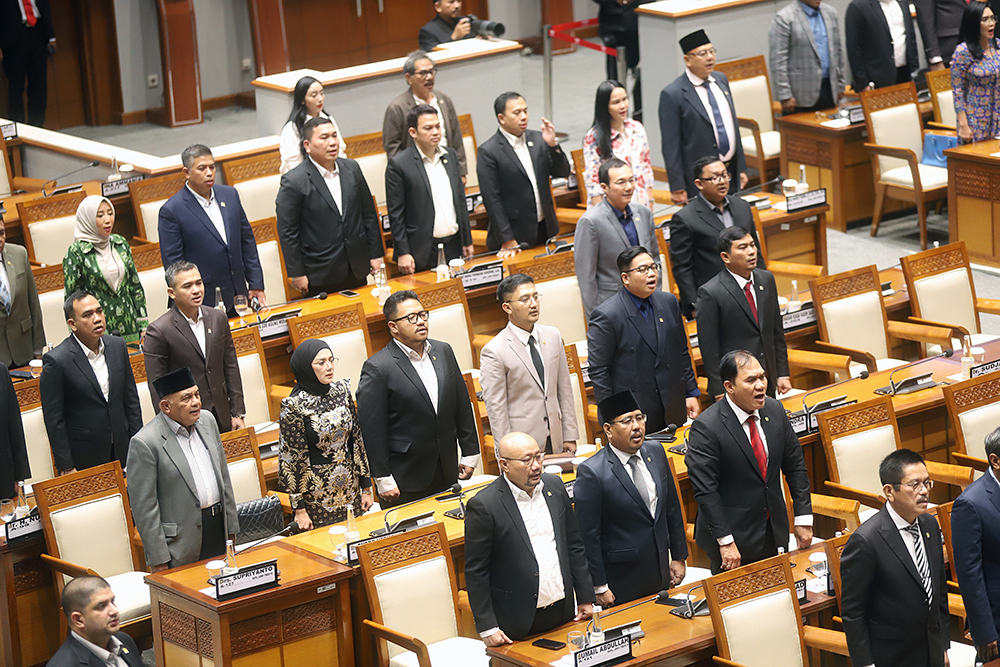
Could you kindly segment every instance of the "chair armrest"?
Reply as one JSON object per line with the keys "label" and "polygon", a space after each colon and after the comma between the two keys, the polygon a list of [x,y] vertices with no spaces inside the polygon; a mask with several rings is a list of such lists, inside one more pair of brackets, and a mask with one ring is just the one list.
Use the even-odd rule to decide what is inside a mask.
{"label": "chair armrest", "polygon": [[887,324],[886,331],[890,336],[918,342],[936,344],[941,345],[942,349],[950,349],[951,343],[951,329],[946,327],[930,326],[903,321],[889,320]]}
{"label": "chair armrest", "polygon": [[976,298],[976,308],[978,311],[996,315],[1000,315],[1000,299],[994,299],[979,297]]}
{"label": "chair armrest", "polygon": [[963,490],[974,481],[974,476],[975,470],[970,467],[955,465],[928,460],[925,461],[928,472],[931,478],[936,482],[942,482],[959,487]]}
{"label": "chair armrest", "polygon": [[935,132],[935,134],[947,134],[954,135],[958,133],[956,127],[947,125],[936,121],[928,121],[927,124],[928,129],[943,130],[946,132]]}
{"label": "chair armrest", "polygon": [[[753,137],[756,148],[756,155],[763,165],[763,160],[765,159],[759,125],[754,119],[743,117],[737,117],[738,127],[750,129]],[[763,182],[767,179],[762,173],[759,180]]]}
{"label": "chair armrest", "polygon": [[715,665],[721,665],[725,667],[745,667],[740,663],[734,662],[718,656],[713,656],[712,659]]}
{"label": "chair armrest", "polygon": [[458,606],[459,610],[471,612],[471,605],[468,594],[467,590],[458,590]]}
{"label": "chair armrest", "polygon": [[831,373],[840,373],[849,374],[849,366],[852,360],[849,356],[841,354],[835,354],[824,352],[818,352],[793,348],[788,348],[787,355],[789,365],[814,370]]}
{"label": "chair armrest", "polygon": [[285,385],[275,384],[271,386],[270,393],[270,398],[279,402],[290,395],[293,389],[292,387]]}
{"label": "chair armrest", "polygon": [[813,513],[844,521],[847,525],[849,533],[855,531],[860,523],[859,513],[861,503],[857,500],[836,497],[822,494],[811,493],[811,503]]}
{"label": "chair armrest", "polygon": [[849,656],[845,632],[807,625],[803,626],[804,642],[807,647],[820,649],[827,652],[845,656]]}
{"label": "chair armrest", "polygon": [[960,594],[960,590],[959,585],[957,582],[951,580],[947,580],[946,585],[947,583],[947,592],[961,595]]}
{"label": "chair armrest", "polygon": [[952,452],[951,455],[957,461],[959,465],[966,466],[980,472],[985,473],[989,465],[988,461],[957,452]]}
{"label": "chair armrest", "polygon": [[97,572],[89,568],[82,567],[50,555],[42,553],[41,557],[51,569],[57,572],[74,578],[84,576],[101,576]]}
{"label": "chair armrest", "polygon": [[479,363],[479,358],[482,350],[489,341],[494,337],[486,334],[474,334],[472,343],[473,354],[477,367]]}
{"label": "chair armrest", "polygon": [[961,596],[957,594],[949,592],[948,595],[948,603],[950,615],[962,618],[966,618],[967,614],[965,609],[964,602]]}
{"label": "chair armrest", "polygon": [[820,265],[804,264],[777,260],[773,260],[767,263],[767,270],[776,275],[793,276],[803,276],[809,278],[814,278],[826,275],[826,268]]}
{"label": "chair armrest", "polygon": [[964,326],[930,320],[913,316],[910,316],[907,321],[914,324],[925,326],[950,329],[952,338],[963,338],[971,333]]}
{"label": "chair armrest", "polygon": [[278,491],[268,491],[268,495],[278,498],[282,508],[283,514],[292,516],[293,512],[290,502],[289,496],[287,493]]}
{"label": "chair armrest", "polygon": [[575,226],[579,220],[587,211],[584,210],[566,207],[555,208],[557,222]]}
{"label": "chair armrest", "polygon": [[386,641],[401,646],[417,655],[418,661],[420,667],[432,667],[426,644],[416,637],[411,637],[400,633],[368,619],[363,619],[365,629],[373,634],[377,637]]}
{"label": "chair armrest", "polygon": [[855,500],[862,504],[879,510],[885,504],[886,499],[880,495],[867,492],[830,481],[825,481],[825,485],[834,495],[852,500]]}
{"label": "chair armrest", "polygon": [[876,144],[866,143],[864,145],[871,153],[904,160],[907,162],[910,169],[915,191],[922,191],[918,167],[918,161],[915,153],[910,148],[885,146]]}
{"label": "chair armrest", "polygon": [[588,420],[597,423],[599,418],[597,406],[593,404],[588,404],[587,409],[587,416]]}
{"label": "chair armrest", "polygon": [[865,365],[870,374],[876,372],[877,368],[875,358],[871,353],[828,343],[824,341],[816,341],[816,346],[822,351],[837,354],[845,355],[850,357],[851,361]]}
{"label": "chair armrest", "polygon": [[836,628],[843,628],[843,620],[841,616],[836,615],[831,618],[832,625]]}
{"label": "chair armrest", "polygon": [[46,181],[43,179],[30,178],[22,176],[16,176],[12,179],[11,186],[11,191],[23,190],[26,192],[34,192],[41,191]]}

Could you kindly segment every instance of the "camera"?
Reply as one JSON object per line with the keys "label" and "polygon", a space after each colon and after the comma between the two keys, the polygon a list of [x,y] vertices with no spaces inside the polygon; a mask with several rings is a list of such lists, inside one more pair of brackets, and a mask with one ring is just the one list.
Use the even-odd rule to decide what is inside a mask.
{"label": "camera", "polygon": [[478,36],[487,37],[502,37],[505,32],[505,27],[503,23],[480,19],[474,15],[470,15],[466,17],[470,22],[472,33]]}

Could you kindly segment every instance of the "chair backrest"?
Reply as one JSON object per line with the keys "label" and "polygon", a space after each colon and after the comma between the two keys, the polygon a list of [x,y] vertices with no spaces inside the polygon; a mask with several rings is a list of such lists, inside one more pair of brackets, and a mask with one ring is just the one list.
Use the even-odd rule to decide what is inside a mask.
{"label": "chair backrest", "polygon": [[275,217],[275,201],[280,181],[280,153],[276,150],[270,152],[239,159],[222,162],[222,171],[226,184],[234,187],[240,195],[241,203],[248,220],[252,223],[256,221]]}
{"label": "chair backrest", "polygon": [[719,653],[723,658],[750,667],[802,667],[807,664],[800,609],[788,557],[781,555],[708,578],[704,583]]}
{"label": "chair backrest", "polygon": [[30,259],[46,265],[61,264],[68,248],[73,243],[77,208],[87,195],[82,192],[74,192],[46,198],[18,202],[17,206],[25,245]]}
{"label": "chair backrest", "polygon": [[585,177],[585,163],[583,149],[571,150],[571,158],[578,186],[579,200],[579,205],[583,207],[587,207],[589,203],[587,192]]}
{"label": "chair backrest", "polygon": [[[148,319],[151,322],[167,312],[169,302],[166,290],[165,273],[158,243],[132,247],[132,252],[135,265],[145,295]],[[206,298],[214,300],[214,295],[206,295]]]}
{"label": "chair backrest", "polygon": [[949,563],[949,580],[958,582],[956,567],[956,561],[952,538],[951,516],[953,508],[954,501],[938,505],[930,510],[936,517],[942,532],[942,536],[944,540],[944,545]]}
{"label": "chair backrest", "polygon": [[267,494],[267,490],[256,433],[252,427],[221,434],[221,439],[232,484],[236,504],[261,498]]}
{"label": "chair backrest", "polygon": [[30,379],[17,382],[14,386],[20,410],[29,464],[32,475],[25,484],[32,484],[53,478],[55,474],[55,468],[43,416],[38,379]]}
{"label": "chair backrest", "polygon": [[659,251],[659,258],[662,266],[661,275],[661,291],[669,292],[679,299],[679,290],[673,275],[669,251],[669,242],[666,238],[665,231],[669,231],[669,228],[657,228],[655,232]]}
{"label": "chair backrest", "polygon": [[833,578],[836,597],[838,601],[838,607],[842,594],[842,588],[840,568],[840,561],[842,552],[850,536],[848,533],[839,537],[835,537],[824,541],[824,550],[826,554],[830,576]]}
{"label": "chair backrest", "polygon": [[888,320],[881,294],[881,285],[876,267],[872,265],[829,276],[823,276],[810,280],[809,284],[818,320],[821,339],[835,345],[869,352],[877,359],[884,359],[889,357],[888,338],[886,330]]}
{"label": "chair backrest", "polygon": [[[729,80],[732,97],[738,116],[752,119],[757,122],[760,132],[774,131],[774,116],[771,106],[772,99],[766,62],[763,55],[748,58],[716,63],[715,70],[724,73]],[[741,128],[741,135],[751,134],[749,130]]]}
{"label": "chair backrest", "polygon": [[470,401],[472,406],[477,429],[480,446],[480,466],[481,470],[475,474],[485,473],[490,475],[499,476],[500,472],[495,450],[495,442],[492,435],[486,436],[483,429],[484,415],[485,411],[481,405],[476,393],[475,382],[471,371],[465,371],[463,375]]}
{"label": "chair backrest", "polygon": [[971,334],[980,333],[980,319],[976,306],[976,293],[965,241],[953,243],[910,255],[902,255],[900,259],[910,298],[911,307],[915,316],[925,319],[965,327]]}
{"label": "chair backrest", "polygon": [[925,73],[927,85],[931,94],[931,99],[934,115],[934,120],[938,123],[953,128],[957,127],[957,117],[954,104],[954,99],[950,77],[950,68],[936,71],[929,71]]}
{"label": "chair backrest", "polygon": [[[444,524],[436,523],[425,527],[359,546],[358,551],[361,571],[374,621],[391,629],[429,644],[459,636],[456,576]],[[399,646],[378,641],[379,664],[387,664],[389,659],[404,650]]]}
{"label": "chair backrest", "polygon": [[90,569],[105,577],[141,570],[138,550],[132,539],[134,529],[128,496],[120,463],[116,461],[34,484],[33,491],[39,509],[49,554],[78,566]]}
{"label": "chair backrest", "polygon": [[0,133],[0,164],[0,193],[0,201],[10,196],[13,189],[13,173],[9,163],[9,154],[7,150],[6,140]]}
{"label": "chair backrest", "polygon": [[[861,92],[860,96],[868,130],[869,142],[879,145],[911,149],[915,154],[918,162],[922,159],[923,139],[922,120],[919,110],[915,86],[913,82]],[[899,158],[876,156],[880,174],[891,169],[906,166],[907,162]]]}
{"label": "chair backrest", "polygon": [[956,452],[987,461],[984,438],[1000,424],[1000,370],[991,373],[942,387],[949,419],[955,430]]}
{"label": "chair backrest", "polygon": [[129,189],[138,235],[143,238],[152,242],[158,242],[158,225],[159,211],[163,204],[183,187],[186,181],[183,173],[179,172],[157,177],[149,178],[129,183]]}
{"label": "chair backrest", "polygon": [[449,343],[452,347],[460,368],[464,371],[479,366],[474,360],[472,348],[473,331],[465,292],[461,282],[455,278],[448,281],[414,288],[424,308],[431,313],[429,324],[430,337]]}
{"label": "chair backrest", "polygon": [[381,132],[347,137],[347,156],[357,161],[368,185],[369,189],[377,204],[384,204],[386,201],[385,174],[388,162],[388,158],[383,146]]}
{"label": "chair backrest", "polygon": [[543,301],[540,309],[539,324],[553,326],[559,329],[565,342],[573,343],[587,339],[587,327],[579,285],[575,272],[573,252],[562,252],[557,254],[521,262],[513,262],[508,265],[509,275],[521,273],[531,276]]}
{"label": "chair backrest", "polygon": [[284,301],[290,301],[302,295],[293,292],[288,279],[276,225],[276,219],[272,217],[251,224],[263,273],[265,289],[270,301],[277,303]]}
{"label": "chair backrest", "polygon": [[574,344],[565,345],[565,351],[570,377],[576,419],[580,436],[586,438],[586,443],[593,444],[596,435],[588,417],[588,402],[585,383],[577,350]]}
{"label": "chair backrest", "polygon": [[143,354],[132,354],[129,358],[135,382],[140,404],[142,423],[146,424],[154,418],[156,413],[153,404]]}
{"label": "chair backrest", "polygon": [[476,169],[477,165],[477,152],[478,146],[475,135],[471,114],[459,115],[458,119],[462,134],[462,140],[466,155],[467,167],[467,176],[466,187],[473,188],[478,187],[478,177]]}
{"label": "chair backrest", "polygon": [[289,332],[292,346],[297,348],[304,340],[312,338],[323,340],[329,345],[334,355],[338,360],[335,365],[334,380],[350,380],[352,392],[357,390],[363,364],[372,355],[372,346],[365,313],[361,303],[354,303],[349,305],[299,316],[289,320]]}
{"label": "chair backrest", "polygon": [[272,414],[269,398],[270,382],[263,346],[258,329],[254,327],[247,328],[232,332],[242,383],[246,412],[245,423],[250,427],[274,421],[276,416]]}
{"label": "chair backrest", "polygon": [[42,316],[45,340],[48,345],[53,346],[65,339],[69,332],[63,308],[65,299],[64,291],[65,283],[64,274],[61,263],[43,267],[31,267],[37,289]]}
{"label": "chair backrest", "polygon": [[880,397],[869,401],[849,405],[819,414],[818,421],[830,477],[833,482],[874,495],[882,496],[882,487],[878,471],[881,460],[901,446],[896,419],[891,398]]}

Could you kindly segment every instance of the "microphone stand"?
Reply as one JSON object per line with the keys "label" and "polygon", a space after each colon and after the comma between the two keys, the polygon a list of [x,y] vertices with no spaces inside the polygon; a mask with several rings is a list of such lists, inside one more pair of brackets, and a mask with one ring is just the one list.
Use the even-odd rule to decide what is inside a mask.
{"label": "microphone stand", "polygon": [[[391,507],[385,513],[383,517],[384,524],[383,528],[374,530],[369,533],[373,537],[377,536],[388,535],[394,532],[398,528],[399,522],[394,525],[390,525],[388,518],[389,514],[401,509],[435,497],[441,493],[440,491],[426,497],[415,500],[396,506]],[[460,484],[457,482],[448,489],[448,492],[458,494],[464,493]],[[464,503],[462,509],[464,517]]]}
{"label": "microphone stand", "polygon": [[93,160],[85,166],[74,170],[59,176],[44,183],[42,188],[43,198],[50,197],[52,193],[46,191],[50,184],[54,186],[60,180],[64,178],[97,166],[100,164],[98,160]]}
{"label": "microphone stand", "polygon": [[898,385],[893,381],[894,376],[897,372],[907,368],[911,368],[926,362],[940,358],[950,358],[953,354],[953,350],[948,349],[939,354],[912,362],[899,367],[892,371],[889,378],[890,382],[888,396],[895,396],[902,382]]}

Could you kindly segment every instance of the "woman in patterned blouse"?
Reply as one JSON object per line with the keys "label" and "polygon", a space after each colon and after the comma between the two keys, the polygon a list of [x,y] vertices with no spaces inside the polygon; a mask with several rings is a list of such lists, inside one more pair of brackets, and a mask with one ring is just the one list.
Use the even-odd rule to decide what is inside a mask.
{"label": "woman in patterned blouse", "polygon": [[960,42],[956,48],[951,61],[951,82],[956,113],[958,135],[962,143],[992,139],[1000,132],[1000,45],[995,38],[996,18],[990,6],[983,2],[971,2],[966,6],[960,28]]}
{"label": "woman in patterned blouse", "polygon": [[106,327],[109,332],[116,332],[127,341],[137,341],[148,323],[145,294],[136,269],[128,242],[122,236],[112,233],[115,220],[114,207],[107,198],[92,195],[85,198],[78,207],[76,214],[75,241],[69,248],[63,260],[65,294],[69,295],[78,290],[86,290],[95,296],[102,306],[106,317]]}
{"label": "woman in patterned blouse", "polygon": [[635,191],[631,201],[651,208],[653,202],[652,191],[654,180],[647,135],[642,124],[629,118],[629,103],[627,91],[620,82],[609,80],[600,84],[596,94],[594,123],[585,136],[583,143],[584,167],[584,183],[591,207],[600,202],[603,196],[598,177],[600,163],[612,157],[617,157],[629,164],[636,179]]}
{"label": "woman in patterned blouse", "polygon": [[327,343],[309,338],[298,346],[291,357],[290,365],[296,379],[296,385],[289,397],[282,400],[279,421],[279,478],[284,490],[288,492],[296,523],[303,531],[343,521],[347,515],[347,504],[352,505],[357,516],[366,511],[373,505],[369,468],[356,407],[348,380],[333,381],[335,359]]}

